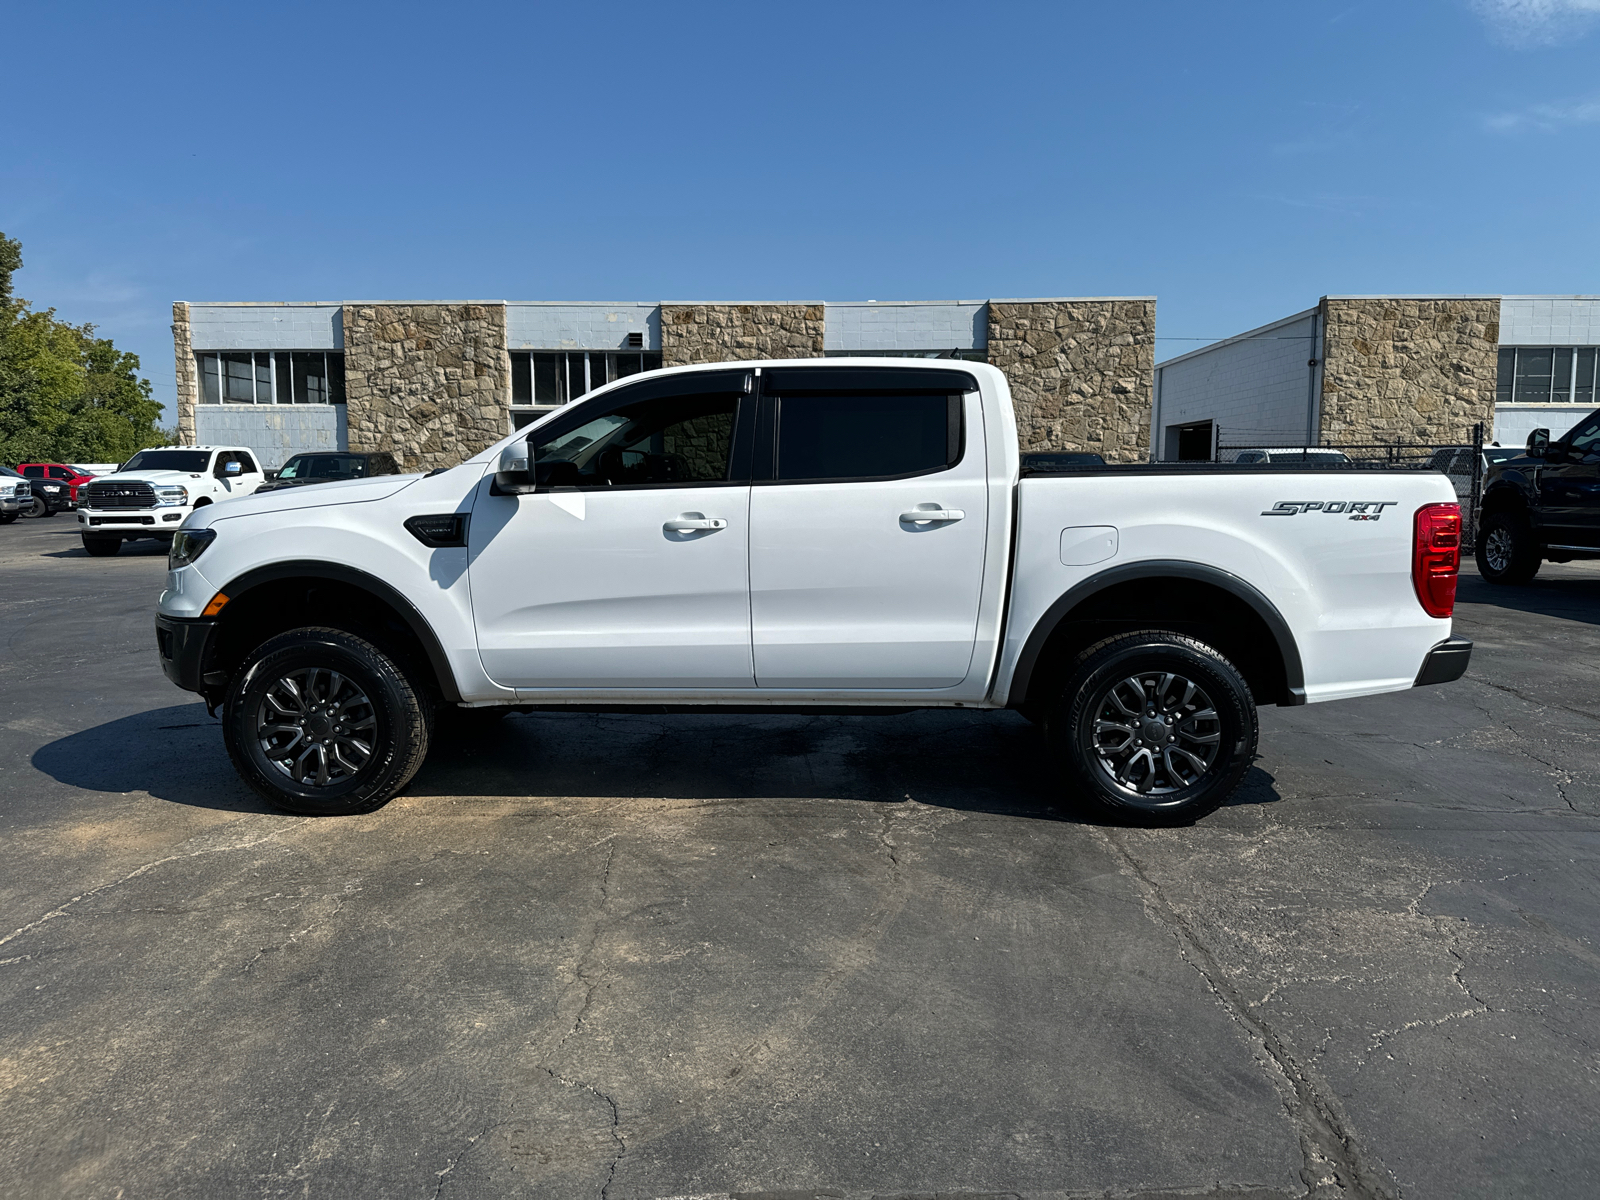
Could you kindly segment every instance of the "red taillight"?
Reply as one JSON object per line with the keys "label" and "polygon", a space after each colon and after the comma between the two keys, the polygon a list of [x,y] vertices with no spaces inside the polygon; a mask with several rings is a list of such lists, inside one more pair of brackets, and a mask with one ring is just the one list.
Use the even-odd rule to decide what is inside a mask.
{"label": "red taillight", "polygon": [[1415,591],[1424,610],[1432,617],[1447,618],[1453,614],[1460,559],[1461,516],[1459,503],[1438,503],[1423,506],[1415,513],[1412,574]]}

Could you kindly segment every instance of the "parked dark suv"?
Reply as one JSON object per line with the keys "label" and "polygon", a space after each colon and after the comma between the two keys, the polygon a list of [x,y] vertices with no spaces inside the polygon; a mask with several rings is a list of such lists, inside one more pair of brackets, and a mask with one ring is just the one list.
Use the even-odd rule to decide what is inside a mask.
{"label": "parked dark suv", "polygon": [[399,473],[398,465],[393,455],[383,452],[309,452],[294,455],[279,470],[275,478],[269,480],[257,489],[258,493],[294,487]]}
{"label": "parked dark suv", "polygon": [[1485,480],[1475,558],[1482,577],[1492,583],[1525,583],[1535,575],[1544,560],[1559,562],[1600,557],[1600,413],[1597,409],[1558,440],[1551,441],[1548,429],[1537,429],[1529,436],[1525,453],[1491,465]]}

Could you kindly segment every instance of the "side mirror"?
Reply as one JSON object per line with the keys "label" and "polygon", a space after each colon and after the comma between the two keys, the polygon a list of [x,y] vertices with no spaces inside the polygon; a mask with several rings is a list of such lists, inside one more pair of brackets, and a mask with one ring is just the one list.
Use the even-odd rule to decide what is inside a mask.
{"label": "side mirror", "polygon": [[497,494],[514,495],[530,493],[534,490],[534,479],[531,460],[532,452],[527,440],[520,440],[509,445],[501,451],[494,480],[494,490]]}
{"label": "side mirror", "polygon": [[237,475],[242,473],[243,469],[242,464],[236,461],[232,461],[226,464],[225,469],[226,475]]}
{"label": "side mirror", "polygon": [[1526,445],[1527,454],[1531,457],[1545,457],[1548,453],[1550,442],[1550,436],[1548,428],[1536,428],[1529,434]]}

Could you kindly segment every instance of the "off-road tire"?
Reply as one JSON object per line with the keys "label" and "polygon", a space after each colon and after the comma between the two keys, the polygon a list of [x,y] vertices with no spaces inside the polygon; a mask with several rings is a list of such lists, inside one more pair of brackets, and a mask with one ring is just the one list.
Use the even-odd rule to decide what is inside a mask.
{"label": "off-road tire", "polygon": [[28,511],[28,515],[38,518],[54,515],[54,511],[42,497],[34,497],[32,505]]}
{"label": "off-road tire", "polygon": [[91,556],[100,557],[114,556],[120,551],[123,539],[119,537],[98,535],[80,535],[84,550]]}
{"label": "off-road tire", "polygon": [[[1256,708],[1247,683],[1232,663],[1214,648],[1194,638],[1158,629],[1120,634],[1091,645],[1077,657],[1044,717],[1045,745],[1071,799],[1087,817],[1143,826],[1186,826],[1216,810],[1235,792],[1255,757],[1259,734]],[[1132,759],[1149,753],[1150,774],[1162,782],[1141,793],[1137,780],[1120,782],[1114,770],[1115,758],[1100,739],[1119,736],[1100,729],[1125,719],[1132,684],[1142,678],[1145,698],[1130,726],[1138,740]],[[1168,676],[1177,681],[1163,702],[1149,691]],[[1157,746],[1144,731],[1147,712],[1150,727],[1168,729],[1163,745]],[[1186,683],[1194,685],[1189,696],[1201,698],[1188,705],[1169,703],[1182,697]],[[1194,768],[1195,754],[1214,753],[1203,771]],[[1169,746],[1179,757],[1163,753],[1164,765],[1154,757]]]}
{"label": "off-road tire", "polygon": [[1522,514],[1511,512],[1497,512],[1485,517],[1481,524],[1475,546],[1475,560],[1480,576],[1489,583],[1504,585],[1526,584],[1535,576],[1541,565],[1541,554],[1528,520]]}
{"label": "off-road tire", "polygon": [[[421,688],[409,678],[396,659],[371,642],[347,631],[324,627],[304,627],[279,634],[253,650],[228,688],[223,707],[223,733],[229,755],[244,781],[269,804],[294,814],[311,816],[346,815],[375,810],[401,791],[420,768],[429,749],[432,705]],[[294,779],[268,757],[258,731],[268,691],[286,676],[310,669],[338,673],[368,698],[375,723],[369,760],[346,778],[321,785]]]}

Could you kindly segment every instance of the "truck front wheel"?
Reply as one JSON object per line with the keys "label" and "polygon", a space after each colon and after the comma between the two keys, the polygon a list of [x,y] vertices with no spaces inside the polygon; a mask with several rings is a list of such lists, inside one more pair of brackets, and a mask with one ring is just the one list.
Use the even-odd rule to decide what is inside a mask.
{"label": "truck front wheel", "polygon": [[367,640],[334,628],[308,627],[289,631],[267,640],[250,655],[228,690],[223,709],[224,740],[238,772],[256,793],[279,809],[302,815],[343,815],[374,810],[399,792],[420,768],[430,744],[427,700],[394,659]]}
{"label": "truck front wheel", "polygon": [[93,535],[83,534],[81,538],[83,547],[88,555],[97,557],[114,556],[119,552],[122,544],[122,538],[115,536]]}
{"label": "truck front wheel", "polygon": [[1045,739],[1074,796],[1093,815],[1149,826],[1187,825],[1217,809],[1237,788],[1253,760],[1259,739],[1256,711],[1248,686],[1235,667],[1213,648],[1193,638],[1163,631],[1141,631],[1112,637],[1089,647],[1077,658],[1063,690],[1045,713]]}
{"label": "truck front wheel", "polygon": [[1539,570],[1541,563],[1540,553],[1528,520],[1515,512],[1496,512],[1484,518],[1476,546],[1476,563],[1481,577],[1488,582],[1498,584],[1524,584],[1530,581]]}

